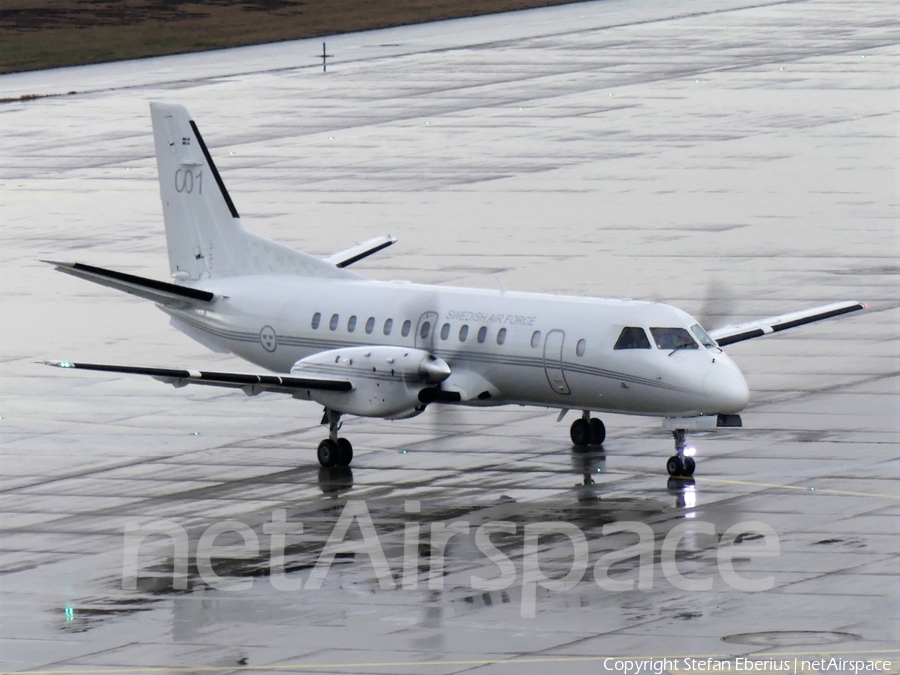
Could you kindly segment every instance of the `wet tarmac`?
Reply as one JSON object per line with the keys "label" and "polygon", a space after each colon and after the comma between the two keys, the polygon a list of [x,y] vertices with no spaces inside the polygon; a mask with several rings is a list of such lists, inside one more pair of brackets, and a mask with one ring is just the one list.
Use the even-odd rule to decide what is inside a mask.
{"label": "wet tarmac", "polygon": [[[861,660],[897,674],[900,638],[900,187],[900,54],[895,3],[838,1],[643,3],[611,1],[328,38],[329,73],[321,73],[316,40],[0,78],[0,98],[35,94],[47,97],[0,105],[2,201],[2,461],[0,473],[0,670],[57,672],[626,673],[621,659],[670,658],[657,666],[673,674],[700,670],[694,658],[742,672],[853,672],[815,659]],[[743,428],[693,435],[698,467],[695,481],[670,480],[663,469],[673,443],[655,420],[608,415],[603,452],[575,454],[555,411],[514,408],[463,410],[432,407],[420,417],[399,422],[350,419],[343,430],[357,450],[352,469],[321,470],[315,460],[321,410],[280,397],[170,387],[135,377],[58,372],[34,363],[49,358],[242,369],[240,361],[211,354],[174,330],[151,304],[55,273],[38,259],[75,260],[165,280],[167,267],[147,101],[161,98],[189,105],[248,228],[322,256],[382,232],[398,236],[399,244],[357,266],[374,277],[477,286],[574,293],[665,299],[718,325],[841,300],[866,300],[869,311],[728,348],[752,387]]]}

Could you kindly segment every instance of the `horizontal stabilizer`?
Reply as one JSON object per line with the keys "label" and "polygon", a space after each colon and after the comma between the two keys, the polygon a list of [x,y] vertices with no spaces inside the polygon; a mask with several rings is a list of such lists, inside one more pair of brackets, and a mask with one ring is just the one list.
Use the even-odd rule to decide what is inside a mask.
{"label": "horizontal stabilizer", "polygon": [[143,298],[164,305],[174,307],[183,307],[200,303],[210,303],[215,299],[216,295],[207,291],[155,280],[84,264],[43,260],[41,261],[55,266],[58,271]]}
{"label": "horizontal stabilizer", "polygon": [[723,346],[777,332],[867,308],[866,304],[855,301],[849,301],[826,305],[753,321],[736,325],[732,325],[708,331],[709,335],[717,342],[719,346]]}
{"label": "horizontal stabilizer", "polygon": [[398,240],[390,235],[381,235],[334,254],[324,259],[325,261],[333,264],[339,268],[344,268],[390,246]]}
{"label": "horizontal stabilizer", "polygon": [[267,391],[292,394],[296,392],[308,390],[346,392],[353,389],[352,383],[346,380],[315,377],[299,377],[285,375],[221,372],[118,365],[79,363],[67,361],[44,361],[46,365],[68,369],[78,369],[105,372],[144,375],[175,386],[180,387],[192,384],[242,389],[248,394],[255,394]]}

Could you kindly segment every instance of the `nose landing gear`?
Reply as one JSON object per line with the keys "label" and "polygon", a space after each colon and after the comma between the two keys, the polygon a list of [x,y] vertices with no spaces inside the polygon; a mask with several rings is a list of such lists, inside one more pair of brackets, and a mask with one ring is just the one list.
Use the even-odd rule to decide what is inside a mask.
{"label": "nose landing gear", "polygon": [[583,411],[582,417],[574,421],[570,428],[570,437],[573,444],[577,447],[584,447],[590,445],[600,446],[605,439],[606,433],[605,426],[601,420],[597,418],[591,418],[590,411]]}
{"label": "nose landing gear", "polygon": [[346,467],[350,465],[353,457],[353,449],[351,443],[345,438],[339,438],[338,433],[341,426],[340,418],[342,413],[326,408],[322,420],[323,425],[327,424],[329,428],[329,437],[319,443],[317,451],[317,458],[322,467],[328,468],[336,466]]}
{"label": "nose landing gear", "polygon": [[686,430],[682,429],[677,429],[672,432],[675,443],[676,455],[674,455],[667,460],[666,467],[668,474],[673,477],[689,477],[693,475],[695,470],[695,460],[691,457],[684,454],[686,446]]}

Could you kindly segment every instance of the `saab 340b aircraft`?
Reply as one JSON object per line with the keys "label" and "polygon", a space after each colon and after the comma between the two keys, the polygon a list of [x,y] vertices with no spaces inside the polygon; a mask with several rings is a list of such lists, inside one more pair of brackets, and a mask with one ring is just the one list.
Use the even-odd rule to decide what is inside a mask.
{"label": "saab 340b aircraft", "polygon": [[353,455],[351,443],[338,435],[343,415],[399,419],[415,416],[431,403],[482,406],[515,404],[560,409],[560,420],[569,409],[584,411],[569,430],[576,447],[602,444],[607,433],[601,420],[591,417],[591,411],[658,416],[674,434],[676,454],[666,462],[670,476],[691,476],[695,460],[685,452],[685,431],[742,425],[738,414],[748,404],[748,386],[741,372],[721,347],[865,308],[860,302],[842,302],[708,331],[681,309],[655,302],[456,288],[373,280],[347,269],[351,264],[394,243],[392,236],[379,237],[321,260],[247,232],[196,125],[185,106],[165,103],[150,103],[172,284],[84,264],[48,261],[60,271],[150,300],[169,316],[174,327],[214,351],[234,354],[271,372],[240,373],[57,361],[47,363],[58,367],[146,375],[178,387],[194,384],[241,389],[247,396],[272,391],[323,405],[330,436],[318,445],[318,460],[324,467],[349,465]]}

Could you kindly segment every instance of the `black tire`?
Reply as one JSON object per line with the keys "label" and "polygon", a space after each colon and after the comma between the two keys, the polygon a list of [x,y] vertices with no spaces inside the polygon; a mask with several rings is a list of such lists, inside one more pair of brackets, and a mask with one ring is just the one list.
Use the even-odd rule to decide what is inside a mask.
{"label": "black tire", "polygon": [[591,430],[589,425],[584,419],[580,418],[573,422],[570,428],[570,437],[573,444],[577,447],[583,447],[588,445],[591,440]]}
{"label": "black tire", "polygon": [[336,466],[345,467],[349,466],[353,458],[353,449],[351,444],[346,438],[339,438],[337,442],[339,450],[336,460]]}
{"label": "black tire", "polygon": [[317,451],[317,457],[319,462],[322,467],[329,468],[335,466],[337,460],[340,455],[340,449],[338,445],[329,439],[324,439],[319,445]]}
{"label": "black tire", "polygon": [[696,464],[693,457],[684,457],[684,463],[683,476],[693,476],[695,469]]}
{"label": "black tire", "polygon": [[668,459],[666,466],[667,471],[670,476],[677,477],[684,475],[684,463],[681,457],[674,455]]}
{"label": "black tire", "polygon": [[592,418],[589,423],[590,429],[590,445],[602,445],[606,437],[606,431],[604,423],[600,419]]}

